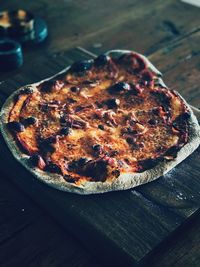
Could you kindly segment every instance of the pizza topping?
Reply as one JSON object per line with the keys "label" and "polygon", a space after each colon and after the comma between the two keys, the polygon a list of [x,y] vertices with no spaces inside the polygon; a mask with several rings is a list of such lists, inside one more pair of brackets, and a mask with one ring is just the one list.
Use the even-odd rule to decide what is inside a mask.
{"label": "pizza topping", "polygon": [[128,142],[126,143],[133,144],[136,142],[136,139],[133,137],[127,137],[126,141]]}
{"label": "pizza topping", "polygon": [[146,68],[146,64],[142,57],[140,55],[133,53],[127,53],[123,55],[119,58],[119,61],[124,63],[125,65],[126,66],[130,68],[130,70],[135,71],[133,72],[137,73],[141,71]]}
{"label": "pizza topping", "polygon": [[81,91],[80,90],[80,88],[75,86],[71,87],[70,90],[74,93]]}
{"label": "pizza topping", "polygon": [[32,155],[30,158],[31,164],[35,167],[37,167],[43,170],[45,168],[46,164],[44,160],[40,155],[36,154]]}
{"label": "pizza topping", "polygon": [[93,64],[93,60],[82,60],[84,61],[79,61],[75,63],[71,66],[70,71],[77,73],[84,73],[86,71],[90,70],[92,68]]}
{"label": "pizza topping", "polygon": [[71,131],[70,127],[65,127],[60,130],[60,135],[64,135],[65,136],[69,135],[71,132]]}
{"label": "pizza topping", "polygon": [[63,82],[58,80],[53,79],[51,80],[50,80],[43,82],[42,86],[39,86],[41,91],[41,92],[48,93],[54,91],[59,91],[64,85],[64,83]]}
{"label": "pizza topping", "polygon": [[116,98],[113,98],[106,100],[105,103],[109,109],[117,108],[120,104],[120,100]]}
{"label": "pizza topping", "polygon": [[26,127],[31,126],[29,125],[33,125],[37,123],[37,119],[34,117],[27,117],[29,118],[25,118],[21,119],[22,124]]}
{"label": "pizza topping", "polygon": [[39,146],[42,152],[47,153],[49,152],[52,153],[55,151],[55,148],[53,144],[55,144],[57,141],[56,137],[52,136],[49,137],[45,139],[40,139],[39,142]]}
{"label": "pizza topping", "polygon": [[101,145],[97,144],[96,144],[92,146],[93,152],[94,150],[94,155],[96,156],[100,156],[98,155],[102,154],[103,150]]}
{"label": "pizza topping", "polygon": [[105,129],[103,125],[101,124],[99,126],[98,124],[98,128],[101,130],[104,130]]}
{"label": "pizza topping", "polygon": [[111,94],[117,94],[125,91],[129,91],[131,88],[129,84],[125,82],[119,82],[115,84],[108,89],[108,92]]}
{"label": "pizza topping", "polygon": [[110,57],[106,55],[102,54],[104,55],[99,55],[94,61],[95,66],[99,66],[97,67],[102,66],[103,66],[107,64],[110,59]]}
{"label": "pizza topping", "polygon": [[32,88],[27,86],[25,87],[21,90],[20,91],[19,93],[22,94],[28,95],[33,93],[34,92]]}
{"label": "pizza topping", "polygon": [[155,119],[151,119],[147,122],[151,125],[155,125],[159,122]]}
{"label": "pizza topping", "polygon": [[61,172],[61,171],[58,165],[51,162],[48,162],[46,166],[45,167],[45,171],[53,173],[57,173],[60,174]]}
{"label": "pizza topping", "polygon": [[9,129],[10,130],[14,132],[23,132],[25,129],[23,125],[23,124],[20,123],[16,121],[11,121],[13,122],[9,122],[8,121],[7,126]]}
{"label": "pizza topping", "polygon": [[37,167],[46,171],[62,174],[66,181],[78,184],[88,181],[103,181],[117,178],[121,173],[141,172],[154,167],[163,160],[172,160],[180,149],[188,140],[188,119],[190,114],[179,95],[172,90],[168,90],[156,82],[157,74],[148,69],[142,57],[134,53],[124,55],[118,59],[102,55],[94,60],[75,63],[67,72],[51,80],[41,83],[33,93],[24,93],[16,101],[9,115],[8,126],[10,130],[16,134],[16,138],[32,159]]}

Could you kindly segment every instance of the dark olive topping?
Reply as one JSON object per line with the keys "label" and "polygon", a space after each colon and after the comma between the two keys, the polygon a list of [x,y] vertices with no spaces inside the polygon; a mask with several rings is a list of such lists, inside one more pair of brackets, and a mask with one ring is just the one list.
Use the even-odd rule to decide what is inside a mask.
{"label": "dark olive topping", "polygon": [[104,130],[104,126],[102,125],[98,125],[98,128],[102,130]]}
{"label": "dark olive topping", "polygon": [[131,137],[129,137],[126,139],[127,143],[132,144],[136,143],[135,142],[135,139]]}
{"label": "dark olive topping", "polygon": [[159,122],[158,121],[154,119],[151,119],[147,122],[151,125],[155,125]]}
{"label": "dark olive topping", "polygon": [[109,109],[116,108],[120,105],[120,100],[118,99],[113,98],[111,99],[107,99],[109,100],[105,101],[105,103]]}
{"label": "dark olive topping", "polygon": [[60,122],[61,124],[65,124],[67,119],[65,118],[67,117],[64,116],[60,117]]}
{"label": "dark olive topping", "polygon": [[97,144],[96,144],[92,146],[92,149],[97,152],[101,150],[102,149],[101,145]]}
{"label": "dark olive topping", "polygon": [[40,87],[41,92],[45,92],[46,93],[51,92],[54,86],[55,86],[56,80],[48,80],[50,81],[46,81],[41,84],[41,89]]}
{"label": "dark olive topping", "polygon": [[84,61],[80,61],[76,62],[72,65],[70,69],[73,72],[75,72],[80,73],[78,72],[83,72],[87,71],[91,69],[93,65],[93,60],[82,60]]}
{"label": "dark olive topping", "polygon": [[46,165],[45,170],[45,171],[55,173],[59,173],[60,175],[61,171],[58,165],[55,164],[51,162],[50,162]]}
{"label": "dark olive topping", "polygon": [[41,168],[42,169],[44,168],[46,164],[45,163],[43,159],[40,155],[36,154],[35,154],[30,157],[30,161],[32,165],[32,166]]}
{"label": "dark olive topping", "polygon": [[34,117],[27,117],[29,118],[22,119],[22,122],[25,127],[27,127],[36,123],[37,121],[38,120]]}
{"label": "dark olive topping", "polygon": [[71,91],[75,93],[76,92],[80,91],[80,88],[75,86],[74,86],[70,88]]}
{"label": "dark olive topping", "polygon": [[64,175],[63,177],[66,181],[70,183],[74,183],[76,181],[71,177],[73,176],[68,175]]}
{"label": "dark olive topping", "polygon": [[23,124],[20,123],[16,121],[11,121],[13,122],[9,122],[8,121],[7,126],[9,129],[10,130],[16,132],[23,132],[25,129],[23,125]]}
{"label": "dark olive topping", "polygon": [[110,94],[119,93],[123,91],[127,91],[131,90],[131,86],[127,83],[125,82],[119,82],[115,84],[108,89],[108,91]]}
{"label": "dark olive topping", "polygon": [[69,127],[65,127],[60,130],[60,135],[65,135],[66,136],[70,134],[71,133],[71,129]]}
{"label": "dark olive topping", "polygon": [[78,166],[82,167],[83,166],[89,161],[87,158],[81,157],[83,158],[80,158],[77,162]]}
{"label": "dark olive topping", "polygon": [[30,87],[27,87],[23,88],[21,91],[20,89],[20,94],[28,94],[26,95],[31,94],[33,93],[33,89]]}
{"label": "dark olive topping", "polygon": [[95,67],[96,66],[103,66],[107,64],[107,63],[110,59],[110,57],[104,54],[100,55],[94,60]]}

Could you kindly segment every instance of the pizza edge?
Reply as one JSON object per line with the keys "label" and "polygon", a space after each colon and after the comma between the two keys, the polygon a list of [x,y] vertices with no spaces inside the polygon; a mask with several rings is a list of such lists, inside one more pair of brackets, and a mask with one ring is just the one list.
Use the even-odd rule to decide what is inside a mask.
{"label": "pizza edge", "polygon": [[[196,118],[191,108],[182,96],[177,92],[176,92],[184,102],[191,114],[189,120],[189,141],[178,152],[176,158],[170,161],[166,161],[161,162],[153,168],[140,173],[122,173],[115,181],[111,183],[107,181],[103,182],[86,182],[80,185],[77,185],[66,182],[61,175],[53,173],[47,173],[37,168],[31,167],[28,162],[29,156],[23,153],[18,146],[12,135],[7,128],[6,124],[10,111],[13,106],[13,100],[20,90],[28,86],[35,90],[37,85],[43,82],[51,79],[62,73],[66,72],[69,67],[56,74],[48,78],[35,83],[24,86],[20,88],[9,96],[2,108],[0,114],[0,129],[6,143],[14,157],[20,163],[39,180],[57,189],[73,193],[84,194],[104,193],[105,192],[122,190],[129,189],[154,180],[165,174],[180,163],[197,149],[200,143],[200,127]],[[160,77],[163,76],[144,55],[139,54],[145,61],[149,69],[150,69]],[[111,50],[106,53],[108,55],[120,57],[121,54],[133,52],[128,50]],[[161,83],[164,85],[163,79],[159,78]]]}

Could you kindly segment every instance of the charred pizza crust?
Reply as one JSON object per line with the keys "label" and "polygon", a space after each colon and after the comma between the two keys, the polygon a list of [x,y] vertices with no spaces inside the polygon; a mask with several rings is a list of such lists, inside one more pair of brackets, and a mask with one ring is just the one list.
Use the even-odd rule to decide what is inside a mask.
{"label": "charred pizza crust", "polygon": [[[101,193],[109,191],[122,190],[128,189],[154,180],[165,174],[187,157],[197,148],[200,142],[200,129],[197,120],[188,104],[185,101],[176,91],[176,93],[183,101],[186,106],[190,116],[188,119],[188,141],[178,152],[175,158],[169,161],[165,160],[157,164],[152,168],[139,173],[132,172],[119,174],[121,175],[112,181],[107,180],[103,182],[99,181],[92,182],[88,181],[83,181],[85,183],[75,184],[65,181],[61,175],[54,173],[46,172],[38,168],[34,168],[30,165],[28,156],[20,150],[13,136],[8,129],[6,125],[7,124],[10,112],[13,106],[13,99],[15,99],[20,91],[25,88],[20,88],[9,97],[3,107],[0,114],[1,120],[1,131],[8,146],[15,158],[39,180],[48,184],[53,187],[63,191],[72,192],[80,194],[84,194]],[[142,55],[135,53],[136,54],[143,59],[148,69],[155,73],[157,76],[159,84],[164,88],[167,88],[161,78],[161,73],[151,64],[147,58]],[[113,57],[118,57],[122,55],[130,53],[132,51],[119,50],[107,51],[107,55],[111,55]],[[38,85],[45,81],[47,81],[67,71],[71,67],[68,67],[58,74],[50,78],[28,86],[33,90],[37,90]]]}

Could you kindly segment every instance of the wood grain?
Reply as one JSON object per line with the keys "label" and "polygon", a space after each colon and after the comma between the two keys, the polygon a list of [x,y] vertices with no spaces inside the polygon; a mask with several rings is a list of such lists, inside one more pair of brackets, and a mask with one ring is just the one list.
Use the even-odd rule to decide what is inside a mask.
{"label": "wood grain", "polygon": [[[198,209],[198,204],[200,200],[199,191],[198,166],[200,158],[197,151],[188,159],[183,162],[172,172],[159,180],[143,186],[139,187],[135,190],[131,190],[124,192],[114,192],[109,194],[85,197],[63,193],[47,187],[39,182],[34,181],[27,172],[12,159],[6,149],[2,145],[4,157],[0,160],[10,163],[21,176],[17,179],[13,179],[9,173],[6,174],[23,189],[24,189],[34,198],[56,217],[65,227],[71,231],[87,245],[95,242],[100,248],[95,252],[99,258],[103,255],[104,261],[112,263],[113,259],[109,256],[118,251],[116,259],[120,267],[127,261],[127,266],[142,260],[156,247],[164,240],[181,224]],[[66,53],[71,55],[71,59],[75,59],[79,51],[74,50]],[[36,198],[39,193],[42,197]],[[9,92],[5,89],[4,93]],[[73,51],[76,51],[73,57]],[[56,62],[54,58],[54,67]],[[190,172],[190,177],[187,176]]]}

